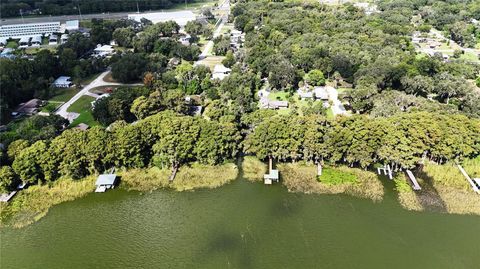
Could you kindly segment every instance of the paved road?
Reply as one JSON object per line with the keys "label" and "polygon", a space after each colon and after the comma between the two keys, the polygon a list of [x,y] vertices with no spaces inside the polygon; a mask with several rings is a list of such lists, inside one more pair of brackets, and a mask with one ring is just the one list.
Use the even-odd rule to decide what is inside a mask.
{"label": "paved road", "polygon": [[92,94],[88,91],[91,89],[102,86],[108,86],[123,85],[125,84],[117,83],[106,82],[102,79],[111,71],[107,70],[99,75],[98,77],[80,91],[68,101],[61,106],[55,113],[67,119],[71,122],[77,117],[78,117],[78,113],[68,112],[67,110],[70,106],[84,95],[92,96]]}
{"label": "paved road", "polygon": [[216,25],[216,28],[213,34],[213,38],[209,41],[208,41],[203,50],[199,56],[199,61],[203,59],[209,55],[209,53],[212,49],[214,44],[213,39],[219,36],[221,32],[223,27],[227,21],[228,20],[228,16],[230,9],[230,0],[226,0],[220,5],[218,9],[226,11],[226,15],[222,16],[219,20]]}
{"label": "paved road", "polygon": [[[10,18],[2,19],[0,25],[20,24],[27,23],[50,22],[58,22],[56,21],[64,22],[70,20],[80,20],[80,16],[78,14],[76,15],[50,16],[32,17],[27,17],[23,19],[21,18]],[[134,13],[134,11],[130,12],[112,13],[88,14],[82,15],[82,20],[88,20],[96,18],[99,19],[116,19],[127,18],[129,13],[130,14]]]}

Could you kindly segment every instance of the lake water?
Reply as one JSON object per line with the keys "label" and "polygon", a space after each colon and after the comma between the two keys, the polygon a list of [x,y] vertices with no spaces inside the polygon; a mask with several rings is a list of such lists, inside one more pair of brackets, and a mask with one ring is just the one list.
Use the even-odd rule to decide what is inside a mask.
{"label": "lake water", "polygon": [[281,185],[267,186],[239,179],[228,185],[212,190],[198,190],[194,192],[177,192],[163,190],[145,194],[117,189],[103,194],[91,194],[84,198],[53,207],[45,218],[36,223],[21,229],[1,229],[0,267],[4,269],[17,268],[256,268],[400,268],[471,269],[480,268],[480,217],[453,215],[429,212],[425,213],[410,212],[401,208],[395,198],[391,184],[386,182],[386,196],[383,202],[377,203],[344,195],[310,195],[289,193]]}

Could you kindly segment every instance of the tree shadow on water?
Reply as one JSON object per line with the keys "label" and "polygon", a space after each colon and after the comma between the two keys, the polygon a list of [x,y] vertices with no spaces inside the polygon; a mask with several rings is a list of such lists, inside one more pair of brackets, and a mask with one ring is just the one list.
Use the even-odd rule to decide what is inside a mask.
{"label": "tree shadow on water", "polygon": [[215,231],[210,237],[211,238],[208,243],[206,255],[211,257],[214,256],[228,256],[228,263],[234,263],[229,265],[235,268],[254,268],[253,263],[253,256],[251,252],[244,243],[241,235],[231,232],[221,231],[225,228],[220,228]]}
{"label": "tree shadow on water", "polygon": [[422,190],[418,191],[415,191],[415,193],[419,202],[424,209],[431,211],[444,213],[447,212],[447,207],[445,203],[434,186],[433,183],[433,178],[431,177],[420,167],[414,173],[417,179],[422,179],[423,183],[420,183]]}

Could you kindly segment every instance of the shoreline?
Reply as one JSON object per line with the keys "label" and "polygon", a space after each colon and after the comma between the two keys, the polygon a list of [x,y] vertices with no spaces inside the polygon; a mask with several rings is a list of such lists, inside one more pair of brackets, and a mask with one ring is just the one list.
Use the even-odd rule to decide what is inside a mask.
{"label": "shoreline", "polygon": [[[232,182],[240,177],[251,182],[263,182],[263,176],[268,169],[267,164],[251,156],[246,156],[240,167],[232,162],[214,166],[197,164],[197,163],[182,166],[173,182],[169,182],[170,169],[162,169],[155,167],[128,170],[119,172],[120,181],[119,188],[129,191],[150,192],[160,189],[170,189],[176,191],[192,191],[203,188],[212,189],[220,187]],[[417,178],[424,189],[419,192],[412,191],[403,174],[399,174],[395,180],[397,200],[404,209],[416,211],[431,211],[452,214],[480,215],[480,196],[468,189],[467,181],[457,180],[453,183],[444,179],[439,180],[425,179],[426,175],[432,175],[432,169],[441,169],[441,173],[446,173],[442,169],[452,169],[447,166],[426,166],[426,173]],[[34,185],[18,193],[14,199],[7,204],[0,204],[0,227],[9,226],[16,228],[24,227],[39,220],[47,214],[50,208],[58,204],[80,198],[94,192],[96,176],[92,175],[80,180],[64,179],[42,185]],[[277,166],[280,171],[281,183],[290,192],[309,194],[345,194],[375,202],[381,202],[385,194],[384,186],[378,175],[370,171],[342,166],[336,167],[324,167],[324,177],[326,169],[342,174],[354,175],[355,181],[351,182],[329,183],[325,177],[323,182],[316,179],[316,166],[312,164],[296,163],[282,163]]]}

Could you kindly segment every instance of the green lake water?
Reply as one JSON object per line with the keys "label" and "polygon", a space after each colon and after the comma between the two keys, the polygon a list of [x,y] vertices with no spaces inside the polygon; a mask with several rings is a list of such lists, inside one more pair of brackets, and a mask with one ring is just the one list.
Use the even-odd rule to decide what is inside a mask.
{"label": "green lake water", "polygon": [[430,212],[409,212],[400,207],[389,183],[385,182],[387,194],[383,202],[377,203],[344,195],[310,195],[290,193],[280,185],[268,186],[239,179],[228,185],[212,190],[198,190],[194,192],[178,192],[162,190],[144,194],[117,189],[103,194],[91,194],[84,198],[61,204],[52,208],[46,217],[31,225],[21,229],[4,228],[0,232],[1,238],[0,268],[44,268],[48,269],[93,268],[344,268],[392,269],[396,268],[473,269],[480,268],[480,216],[464,216]]}

